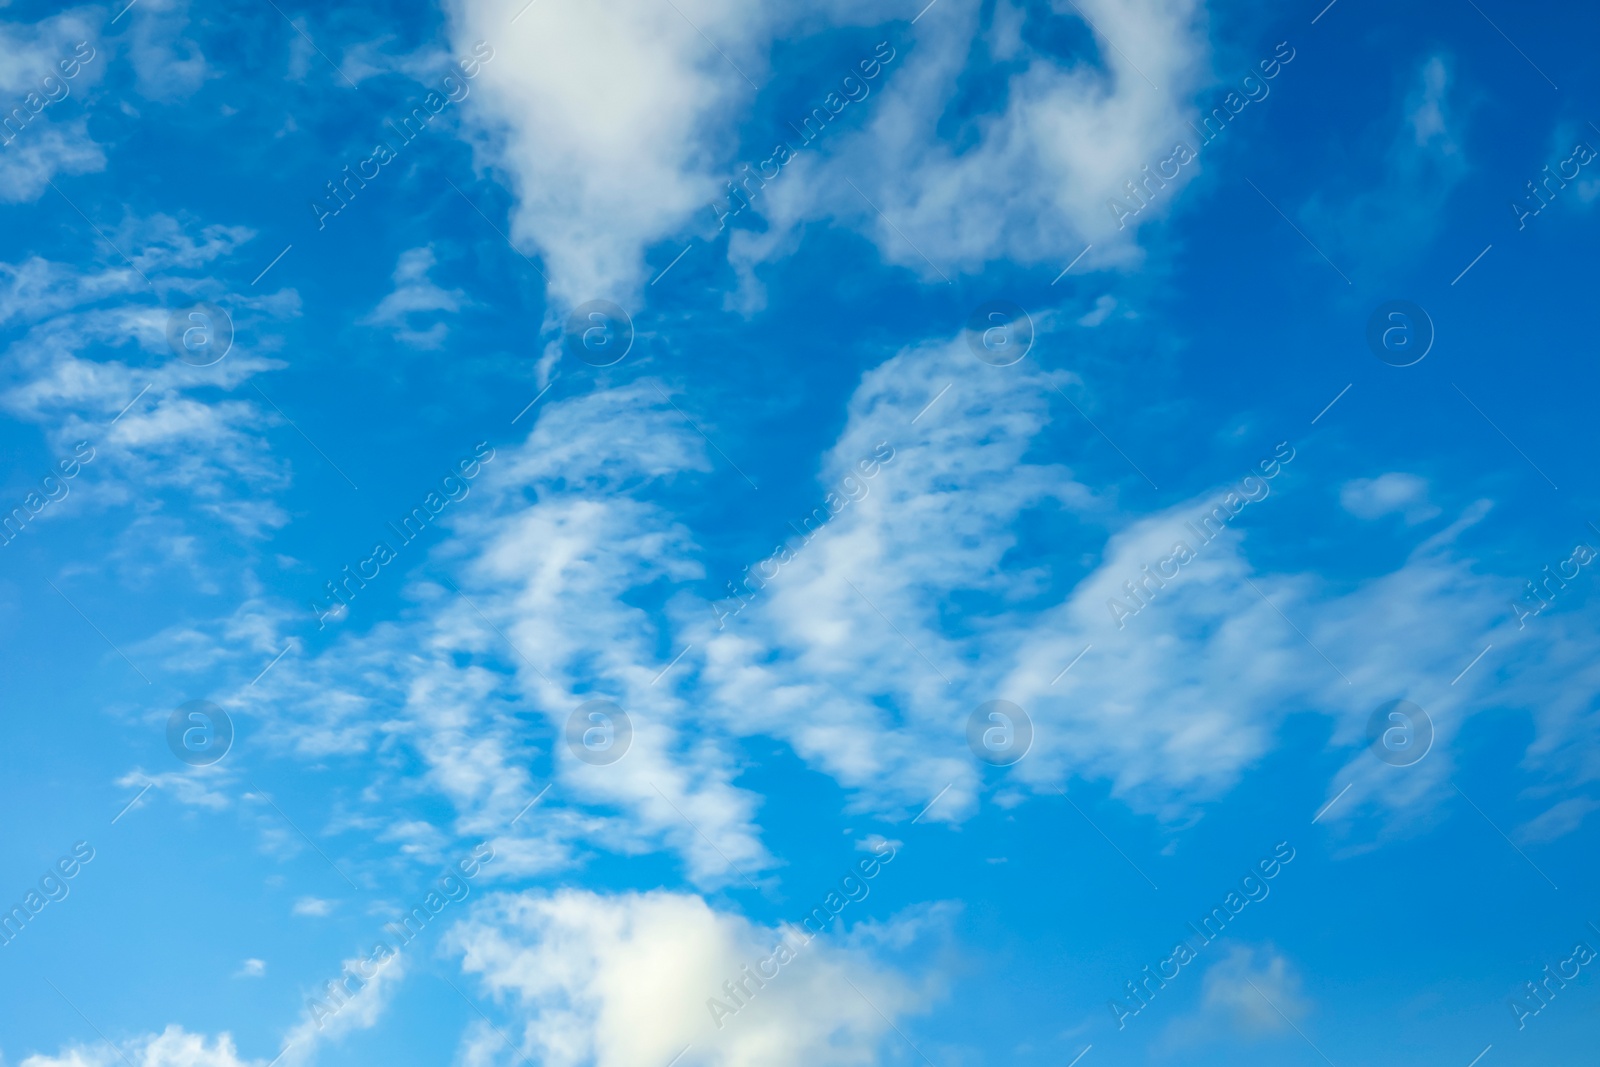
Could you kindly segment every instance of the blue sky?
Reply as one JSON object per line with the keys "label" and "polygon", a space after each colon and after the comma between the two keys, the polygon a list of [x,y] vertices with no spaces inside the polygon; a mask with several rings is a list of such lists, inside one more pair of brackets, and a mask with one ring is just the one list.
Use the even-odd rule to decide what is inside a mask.
{"label": "blue sky", "polygon": [[1578,5],[1201,4],[1195,0],[740,4],[717,0],[450,0],[440,7],[0,4],[0,438],[6,454],[0,572],[5,772],[0,778],[0,1063],[25,1067],[259,1067],[347,1062],[588,1067],[844,1064],[1539,1064],[1589,1048],[1600,937],[1597,873],[1600,484],[1588,459],[1590,271],[1600,180],[1592,13]]}

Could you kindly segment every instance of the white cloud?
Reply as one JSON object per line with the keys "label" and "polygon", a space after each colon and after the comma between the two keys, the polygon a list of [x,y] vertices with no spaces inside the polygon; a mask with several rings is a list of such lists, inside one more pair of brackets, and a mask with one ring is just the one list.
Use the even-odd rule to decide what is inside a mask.
{"label": "white cloud", "polygon": [[[248,229],[215,225],[201,226],[158,215],[126,219],[115,229],[116,239],[173,310],[155,303],[144,276],[120,262],[105,269],[78,270],[34,257],[17,264],[0,264],[0,315],[19,335],[0,355],[8,386],[0,394],[0,410],[45,429],[52,451],[69,455],[75,443],[88,440],[97,453],[78,489],[57,509],[58,515],[86,507],[129,506],[135,529],[142,522],[175,560],[185,555],[180,533],[168,528],[160,490],[178,490],[181,505],[196,508],[245,536],[258,536],[289,521],[270,493],[288,485],[288,466],[273,456],[264,432],[282,418],[245,386],[258,374],[284,365],[268,356],[277,343],[268,323],[299,313],[293,292],[261,296],[228,293],[201,272],[251,238]],[[169,316],[199,298],[223,305],[235,322],[234,347],[220,363],[201,369],[175,358],[166,338]],[[217,388],[239,396],[213,398]]]}
{"label": "white cloud", "polygon": [[[241,1060],[228,1031],[211,1038],[185,1031],[181,1025],[171,1024],[162,1032],[124,1041],[114,1049],[105,1042],[65,1048],[55,1056],[35,1055],[22,1059],[20,1067],[107,1067],[130,1063],[135,1067],[268,1067],[268,1059]],[[393,955],[383,962],[365,983],[347,982],[346,989],[356,987],[339,1001],[324,990],[311,990],[307,1002],[314,1000],[324,1009],[319,1015],[310,1014],[284,1037],[282,1058],[272,1061],[287,1065],[311,1064],[324,1043],[335,1042],[353,1031],[373,1028],[393,999],[394,991],[404,977],[406,965],[404,955]],[[264,961],[249,958],[236,976],[259,977],[265,973]],[[338,978],[366,960],[363,956],[345,960]]]}
{"label": "white cloud", "polygon": [[1447,154],[1454,153],[1457,149],[1448,129],[1446,111],[1449,74],[1442,57],[1433,56],[1424,64],[1417,87],[1406,102],[1409,109],[1408,121],[1414,133],[1416,145],[1421,148],[1437,144],[1440,150]]}
{"label": "white cloud", "polygon": [[[949,702],[952,690],[987,692],[997,680],[981,647],[1009,660],[1018,637],[1005,617],[1008,604],[1029,596],[1040,574],[1010,571],[1002,562],[1017,538],[1011,519],[1028,507],[1057,507],[1091,513],[1104,506],[1065,467],[1027,463],[1023,456],[1049,421],[1045,376],[1027,362],[1005,372],[978,364],[962,342],[906,351],[867,373],[851,402],[849,423],[822,465],[818,482],[843,494],[844,479],[883,441],[895,454],[864,486],[865,495],[828,522],[721,631],[709,612],[685,618],[686,632],[705,648],[704,680],[715,698],[709,709],[730,732],[782,736],[798,753],[852,788],[869,790],[878,804],[906,805],[914,813],[952,780],[956,785],[929,817],[962,809],[977,784],[976,766],[962,741],[965,715]],[[987,617],[964,639],[941,632],[940,607],[956,589],[970,593]],[[926,415],[911,421],[948,384],[952,387]],[[780,526],[774,540],[798,541],[790,529]]]}
{"label": "white cloud", "polygon": [[359,324],[389,328],[398,341],[418,348],[437,349],[447,337],[448,329],[443,321],[435,320],[425,329],[413,328],[414,318],[433,313],[459,311],[467,297],[461,290],[443,290],[430,279],[429,272],[437,261],[430,245],[404,251],[400,256],[393,274],[394,288]]}
{"label": "white cloud", "polygon": [[49,186],[49,181],[59,174],[83,174],[103,170],[106,162],[103,149],[88,136],[86,119],[77,116],[50,125],[40,120],[36,129],[30,126],[14,145],[0,152],[0,200],[16,203],[37,200]]}
{"label": "white cloud", "polygon": [[243,962],[235,977],[263,977],[266,972],[266,962],[258,958],[247,958]]}
{"label": "white cloud", "polygon": [[[820,1062],[865,1065],[879,1062],[879,1043],[892,1037],[891,1022],[926,1009],[932,995],[877,961],[868,945],[893,942],[897,934],[883,930],[857,939],[816,938],[781,964],[774,950],[786,933],[710,907],[698,896],[661,892],[603,895],[571,889],[549,894],[500,895],[487,899],[447,940],[462,956],[462,966],[515,1021],[507,1029],[523,1054],[549,1067],[622,1067],[642,1063],[669,1063],[688,1045],[680,1064],[713,1067],[786,1067]],[[467,1038],[468,1050],[499,1040],[481,1029]],[[761,985],[744,977],[743,968],[763,969],[769,976]],[[744,995],[731,996],[723,984],[744,979]],[[707,1005],[712,999],[737,1010],[730,1015]]]}
{"label": "white cloud", "polygon": [[[314,989],[307,992],[307,1017],[285,1035],[282,1063],[287,1067],[314,1062],[323,1044],[338,1042],[352,1032],[374,1028],[393,1000],[398,987],[403,983],[408,967],[407,955],[399,951],[386,957],[371,967],[367,967],[367,957],[359,955],[345,960],[323,989]],[[366,969],[372,971],[365,981],[347,976],[363,974]]]}
{"label": "white cloud", "polygon": [[332,913],[334,906],[334,901],[308,896],[297,899],[292,908],[292,914],[297,916],[324,917]]}
{"label": "white cloud", "polygon": [[[220,763],[192,768],[183,772],[173,771],[150,774],[138,767],[116,779],[116,784],[126,789],[143,790],[146,786],[169,793],[180,803],[216,810],[224,809],[230,804],[230,798],[221,788],[230,782],[232,776],[225,768],[226,764]],[[162,709],[159,716],[163,721],[170,713],[170,709]],[[151,798],[145,798],[140,804],[149,803]],[[151,717],[153,723],[156,715],[152,710]]]}
{"label": "white cloud", "polygon": [[255,232],[245,227],[214,224],[200,226],[158,213],[147,218],[127,217],[116,231],[120,248],[134,249],[133,262],[143,272],[153,275],[159,272],[194,271],[208,267],[217,260],[232,255],[255,236]]}
{"label": "white cloud", "polygon": [[1173,1020],[1162,1042],[1173,1047],[1187,1047],[1197,1040],[1226,1038],[1236,1034],[1252,1037],[1288,1032],[1310,1012],[1310,1003],[1301,995],[1301,978],[1287,958],[1271,946],[1232,946],[1226,956],[1211,965],[1202,976],[1201,1003],[1193,1013]]}
{"label": "white cloud", "polygon": [[[266,719],[265,739],[305,754],[361,753],[390,738],[411,744],[428,766],[428,783],[455,801],[460,817],[452,833],[501,835],[514,815],[539,791],[527,767],[534,750],[525,712],[540,715],[558,739],[552,756],[564,814],[545,809],[521,822],[501,871],[527,872],[564,862],[575,837],[601,841],[610,849],[632,854],[669,845],[682,853],[696,884],[717,885],[750,877],[773,864],[754,829],[755,795],[731,785],[736,764],[726,738],[700,730],[699,709],[665,684],[655,686],[664,634],[650,612],[627,603],[630,592],[659,582],[682,584],[702,574],[688,531],[648,497],[673,479],[709,469],[704,445],[650,381],[580,397],[545,409],[525,443],[501,449],[476,480],[471,502],[443,521],[473,553],[455,578],[471,602],[437,585],[415,589],[418,610],[409,620],[337,641],[330,651],[287,672],[270,673],[248,696],[248,708]],[[606,767],[579,762],[559,738],[576,706],[598,695],[619,702],[633,719],[632,746],[623,760]],[[398,825],[390,835],[414,844],[416,836]]]}
{"label": "white cloud", "polygon": [[150,99],[169,101],[191,95],[210,77],[221,76],[211,70],[197,42],[184,35],[189,23],[189,0],[142,0],[129,14],[131,24],[128,30],[128,56],[134,68],[139,93]]}
{"label": "white cloud", "polygon": [[[683,633],[704,648],[708,710],[729,732],[774,735],[857,794],[871,810],[915,812],[951,783],[927,819],[960,819],[970,813],[982,779],[965,743],[966,718],[983,699],[1001,698],[1020,703],[1035,724],[1034,750],[1011,773],[1012,782],[1044,791],[1070,774],[1112,782],[1114,793],[1135,808],[1181,821],[1196,802],[1223,793],[1270,750],[1289,709],[1315,709],[1335,720],[1334,743],[1354,753],[1340,780],[1356,786],[1329,822],[1374,807],[1391,810],[1447,791],[1451,739],[1488,669],[1454,687],[1448,683],[1486,642],[1516,663],[1523,653],[1504,603],[1506,582],[1481,573],[1454,548],[1455,539],[1486,512],[1480,505],[1418,547],[1400,568],[1338,592],[1313,575],[1261,573],[1247,558],[1247,534],[1231,529],[1204,545],[1188,530],[1225,497],[1226,485],[1154,514],[1124,516],[1073,479],[1070,470],[1027,463],[1050,416],[1048,377],[1022,363],[1012,373],[982,369],[959,344],[905,352],[865,375],[839,442],[824,461],[821,483],[832,484],[877,440],[892,440],[898,456],[871,482],[869,495],[841,512],[719,633],[713,620],[685,617]],[[1091,570],[1056,603],[1040,603],[1043,572],[1007,564],[1019,523],[1030,508],[1065,508],[1086,525],[1114,528]],[[1364,751],[1367,719],[1380,704],[1403,696],[1426,706],[1438,735],[1426,761],[1398,776]],[[1119,628],[1106,603],[1164,558],[1182,538],[1198,555],[1160,588],[1149,581],[1150,604]],[[1303,492],[1291,463],[1251,512],[1270,522],[1279,494]],[[1587,723],[1578,707],[1594,689],[1580,687],[1564,718]],[[911,418],[949,383],[950,392],[913,426]],[[955,598],[964,606],[959,631],[944,620]],[[1553,718],[1531,695],[1523,705]],[[1091,645],[1069,675],[1060,670]]]}
{"label": "white cloud", "polygon": [[[292,82],[304,83],[310,70],[316,51],[310,40],[310,34],[306,19],[301,15],[290,20],[297,32],[289,37],[289,53],[286,65],[286,78]],[[335,79],[343,83],[335,74]]]}
{"label": "white cloud", "polygon": [[[976,56],[982,55],[983,4],[944,3],[912,27],[883,29],[899,56],[883,75],[876,95],[860,103],[869,116],[860,132],[846,133],[791,165],[798,173],[773,184],[766,214],[774,229],[763,235],[736,233],[729,254],[743,270],[789,248],[793,228],[809,218],[830,217],[871,237],[883,257],[934,283],[955,272],[977,273],[985,263],[1002,258],[1026,264],[1065,263],[1092,242],[1097,267],[1137,263],[1136,228],[1123,229],[1106,205],[1142,168],[1170,155],[1174,138],[1184,129],[1185,102],[1202,80],[1207,49],[1198,4],[1188,0],[1140,0],[1130,3],[1084,2],[1078,6],[1098,30],[1094,37],[1104,66],[1075,64],[1017,45],[1014,35],[1000,34],[1016,66],[995,106],[966,120],[955,141],[942,131]],[[1072,4],[1052,4],[1060,16],[1082,19]]]}
{"label": "white cloud", "polygon": [[[27,202],[44,194],[55,175],[89,173],[104,170],[105,158],[102,147],[89,136],[82,103],[99,79],[108,57],[96,47],[98,16],[91,8],[63,12],[34,24],[0,23],[0,115],[4,120],[0,141],[0,202]],[[65,70],[71,70],[73,77],[64,77]],[[88,46],[79,52],[80,41]]]}
{"label": "white cloud", "polygon": [[[1443,56],[1434,55],[1421,63],[1402,106],[1373,125],[1364,139],[1361,155],[1369,161],[1364,165],[1346,168],[1310,197],[1299,213],[1301,227],[1349,271],[1349,263],[1365,261],[1391,263],[1416,258],[1445,224],[1452,193],[1469,174],[1469,160],[1454,138],[1468,105],[1458,99],[1453,72]],[[1297,215],[1295,207],[1284,205],[1291,218]]]}
{"label": "white cloud", "polygon": [[1088,328],[1096,327],[1105,322],[1117,305],[1117,300],[1108,294],[1103,294],[1096,300],[1094,308],[1076,320],[1078,325]]}
{"label": "white cloud", "polygon": [[714,197],[731,126],[752,95],[749,87],[696,29],[704,30],[751,77],[765,76],[760,9],[728,0],[680,0],[678,7],[625,0],[535,5],[515,21],[522,0],[462,0],[452,4],[455,53],[466,56],[475,42],[493,40],[497,58],[483,68],[464,107],[488,128],[487,159],[506,169],[519,200],[512,219],[512,238],[525,248],[537,248],[549,266],[554,294],[569,306],[597,297],[626,299],[643,281],[642,248],[680,229]]}
{"label": "white cloud", "polygon": [[[1206,47],[1195,0],[1083,1],[1092,21],[1138,61],[1138,71],[1102,38],[1096,41],[1105,68],[1037,53],[1022,42],[1020,7],[1003,2],[986,24],[974,0],[947,0],[910,28],[903,7],[885,2],[750,7],[727,0],[683,0],[677,7],[625,0],[576,5],[537,5],[519,16],[520,0],[454,0],[451,38],[459,55],[481,40],[493,40],[498,58],[484,68],[465,110],[478,124],[484,162],[503,170],[517,198],[511,235],[522,247],[539,250],[550,268],[552,292],[562,304],[604,296],[627,303],[648,276],[642,254],[655,243],[707,232],[716,222],[710,206],[740,174],[740,135],[757,93],[745,79],[766,84],[772,43],[843,26],[875,27],[861,35],[864,60],[872,59],[874,42],[888,39],[896,57],[855,110],[868,116],[860,133],[832,132],[758,195],[772,232],[739,231],[729,255],[749,282],[754,265],[790,249],[800,222],[831,217],[870,236],[884,257],[937,282],[940,271],[972,271],[997,258],[1053,263],[1094,241],[1102,263],[1130,263],[1129,231],[1120,231],[1104,202],[1144,166],[1170,153],[1169,136],[1182,128],[1182,103],[1201,77]],[[994,109],[970,119],[959,147],[944,140],[940,127],[976,54],[1018,65]],[[837,88],[831,75],[813,94],[817,107]],[[799,146],[799,135],[780,125],[769,136]],[[1080,19],[1072,6],[1060,1],[1057,16]]]}
{"label": "white cloud", "polygon": [[1299,993],[1301,983],[1285,957],[1268,946],[1260,950],[1244,947],[1234,947],[1225,958],[1209,968],[1202,978],[1202,1005],[1205,1010],[1224,1012],[1238,1030],[1248,1033],[1267,1033],[1288,1029],[1289,1021],[1303,1018],[1310,1009]]}
{"label": "white cloud", "polygon": [[1600,802],[1585,796],[1576,796],[1560,801],[1521,827],[1517,835],[1522,842],[1541,844],[1556,840],[1578,829],[1582,824],[1587,815],[1600,808]]}
{"label": "white cloud", "polygon": [[1427,481],[1413,474],[1390,472],[1373,479],[1357,479],[1347,482],[1341,487],[1340,502],[1347,511],[1360,518],[1372,520],[1391,514],[1401,514],[1408,525],[1414,525],[1439,515],[1441,510],[1429,501]]}
{"label": "white cloud", "polygon": [[[1010,774],[1012,804],[1076,775],[1107,781],[1129,806],[1177,822],[1229,788],[1269,750],[1290,711],[1317,711],[1334,721],[1333,744],[1352,755],[1337,779],[1353,788],[1322,825],[1349,835],[1359,815],[1417,805],[1448,791],[1451,743],[1481,684],[1501,684],[1536,715],[1539,733],[1528,756],[1580,781],[1600,774],[1570,743],[1596,730],[1586,699],[1600,688],[1600,668],[1580,664],[1583,639],[1560,614],[1539,617],[1545,641],[1524,645],[1505,609],[1506,580],[1480,573],[1455,543],[1487,510],[1479,504],[1417,547],[1399,568],[1336,591],[1313,575],[1263,573],[1249,561],[1247,535],[1232,528],[1213,538],[1120,629],[1106,604],[1163,557],[1228,491],[1224,486],[1158,512],[1126,514],[1110,492],[1090,491],[1065,464],[1033,461],[1040,454],[1076,459],[1044,436],[1063,410],[1052,386],[1079,387],[1028,362],[1004,369],[981,366],[960,341],[910,349],[863,375],[838,442],[822,459],[816,495],[865,491],[802,546],[785,523],[772,536],[790,541],[794,556],[726,625],[686,587],[704,577],[700,547],[670,505],[709,465],[704,443],[646,380],[545,405],[525,442],[501,448],[444,526],[451,532],[436,551],[470,601],[428,580],[411,586],[403,618],[337,639],[323,654],[272,673],[231,708],[255,717],[263,743],[319,759],[381,755],[368,803],[411,792],[396,745],[422,759],[426,785],[455,806],[451,826],[383,816],[383,836],[425,861],[439,856],[453,835],[495,839],[497,878],[565,869],[594,847],[628,855],[671,848],[699,886],[773,876],[757,820],[758,798],[732,778],[740,738],[774,736],[850,790],[861,809],[892,819],[909,817],[949,785],[927,820],[967,818],[985,789],[965,740],[966,718],[981,699],[1014,700],[1033,718],[1034,749]],[[1367,717],[1383,702],[1404,697],[1425,706],[1438,732],[1430,754],[1400,775],[1365,752]],[[596,767],[574,760],[561,735],[575,707],[596,695],[618,702],[634,720],[633,748],[618,764]],[[1019,568],[1011,554],[1027,513],[1067,511],[1086,532],[1078,551]],[[1249,514],[1271,524],[1282,494],[1305,492],[1300,462],[1287,464]],[[1556,664],[1544,673],[1576,680],[1558,700],[1528,672],[1527,650]],[[554,791],[508,833],[507,824],[544,786],[532,769],[550,759]],[[896,453],[870,480],[851,473],[883,441]],[[1455,687],[1448,683],[1490,641],[1495,655]],[[687,644],[693,650],[657,685],[659,668]],[[966,605],[959,631],[946,621],[952,597]],[[1051,569],[1089,564],[1063,585]],[[360,598],[343,626],[362,626]],[[638,606],[645,589],[662,610]],[[1060,670],[1092,644],[1068,676]]]}
{"label": "white cloud", "polygon": [[239,1058],[230,1034],[224,1032],[208,1043],[203,1035],[188,1033],[180,1025],[169,1025],[160,1035],[153,1034],[122,1043],[119,1049],[109,1048],[104,1041],[86,1046],[72,1046],[53,1056],[38,1054],[22,1059],[20,1067],[107,1067],[124,1063],[124,1058],[135,1067],[260,1067],[265,1061],[247,1061]]}

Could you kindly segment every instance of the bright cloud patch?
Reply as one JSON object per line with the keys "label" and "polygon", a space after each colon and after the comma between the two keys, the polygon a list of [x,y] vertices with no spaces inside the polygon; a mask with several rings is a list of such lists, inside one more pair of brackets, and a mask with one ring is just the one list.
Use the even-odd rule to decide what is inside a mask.
{"label": "bright cloud patch", "polygon": [[[451,938],[466,971],[518,1020],[512,1032],[523,1054],[552,1067],[619,1067],[642,1062],[668,1062],[682,1053],[680,1062],[711,1067],[786,1067],[814,1063],[867,1064],[879,1062],[881,1044],[893,1038],[893,1021],[926,1009],[929,998],[905,977],[878,966],[864,949],[819,938],[807,944],[791,932],[758,926],[737,915],[713,910],[699,897],[663,892],[606,895],[565,889],[553,894],[500,895],[487,902]],[[476,1027],[467,1038],[467,1056],[492,1050],[499,1037]],[[774,952],[785,941],[796,946],[790,953]]]}
{"label": "bright cloud patch", "polygon": [[[1031,263],[1071,258],[1088,242],[1099,242],[1105,262],[1128,261],[1131,232],[1105,209],[1105,200],[1170,151],[1186,98],[1200,80],[1203,53],[1196,6],[1187,0],[1143,0],[1133,7],[1094,2],[1041,17],[1086,27],[1085,18],[1139,57],[1137,65],[1107,39],[1095,38],[1096,56],[1071,63],[1028,47],[1019,32],[1024,13],[1008,2],[989,10],[967,0],[948,0],[911,27],[898,4],[828,5],[823,12],[745,7],[709,0],[662,6],[617,0],[580,6],[542,5],[519,15],[518,0],[459,0],[452,41],[463,54],[475,41],[494,40],[502,59],[486,67],[470,108],[482,126],[487,160],[506,171],[517,197],[513,237],[541,252],[552,269],[552,291],[568,306],[593,297],[629,300],[649,277],[642,255],[655,242],[715,231],[718,219],[746,200],[773,225],[770,233],[738,229],[729,253],[740,271],[792,248],[794,229],[809,219],[832,218],[869,236],[886,259],[933,281],[1005,256]],[[783,141],[793,152],[740,168],[740,118],[771,71],[770,50],[783,35],[815,32],[823,15],[838,25],[861,24],[862,64],[845,82],[817,85],[815,118],[803,112],[757,136],[762,157]],[[995,108],[966,119],[970,143],[957,151],[937,135],[971,65],[992,65],[1006,88]],[[864,127],[816,137],[853,100]]]}
{"label": "bright cloud patch", "polygon": [[1440,510],[1429,501],[1426,481],[1418,476],[1402,473],[1386,473],[1374,479],[1358,479],[1348,482],[1341,488],[1340,500],[1345,509],[1360,518],[1371,520],[1390,514],[1401,514],[1409,525],[1421,522],[1438,515]]}
{"label": "bright cloud patch", "polygon": [[256,1062],[239,1058],[230,1035],[224,1033],[209,1041],[203,1035],[186,1032],[182,1027],[174,1025],[157,1034],[127,1042],[119,1048],[108,1047],[104,1042],[67,1049],[55,1056],[33,1055],[21,1060],[21,1067],[109,1067],[113,1064],[131,1063],[136,1067],[255,1067]]}
{"label": "bright cloud patch", "polygon": [[28,202],[46,193],[55,175],[91,173],[105,168],[104,149],[88,135],[83,102],[102,79],[107,59],[99,34],[98,20],[86,9],[61,13],[31,26],[0,22],[0,201]]}

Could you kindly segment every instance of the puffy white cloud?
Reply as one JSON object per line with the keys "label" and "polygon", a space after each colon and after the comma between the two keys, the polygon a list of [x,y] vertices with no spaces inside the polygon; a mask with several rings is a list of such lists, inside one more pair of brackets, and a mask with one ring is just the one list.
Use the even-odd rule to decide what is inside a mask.
{"label": "puffy white cloud", "polygon": [[1226,1039],[1236,1034],[1252,1037],[1288,1032],[1310,1013],[1310,1003],[1301,993],[1301,979],[1290,961],[1270,944],[1261,946],[1237,945],[1230,948],[1225,956],[1210,965],[1202,976],[1201,1001],[1194,1013],[1174,1019],[1161,1041],[1170,1048],[1192,1047],[1194,1041]]}
{"label": "puffy white cloud", "polygon": [[[978,2],[941,3],[913,27],[885,31],[899,55],[883,74],[875,94],[859,104],[869,115],[859,132],[821,137],[822,153],[805,152],[793,166],[797,174],[774,183],[764,214],[774,226],[768,233],[738,232],[729,251],[736,265],[747,267],[787,249],[794,228],[809,218],[830,217],[870,236],[885,259],[916,272],[926,282],[940,282],[955,271],[975,272],[990,261],[1065,264],[1092,242],[1097,266],[1136,263],[1135,229],[1118,222],[1106,201],[1171,153],[1174,139],[1185,133],[1184,104],[1202,79],[1207,49],[1198,4],[1188,0],[1140,0],[1134,3],[1052,3],[1057,16],[1093,23],[1101,64],[1065,61],[1022,45],[1004,16],[987,25]],[[989,50],[1006,59],[1005,90],[988,109],[966,118],[959,133],[946,132],[963,80]],[[1195,168],[1188,167],[1177,180],[1186,182]]]}
{"label": "puffy white cloud", "polygon": [[163,1032],[125,1042],[117,1049],[109,1048],[104,1042],[67,1048],[54,1056],[36,1054],[21,1060],[21,1067],[106,1067],[124,1063],[124,1058],[136,1067],[260,1067],[262,1060],[243,1060],[238,1056],[231,1035],[225,1032],[208,1042],[204,1036],[187,1032],[180,1025],[170,1025]]}
{"label": "puffy white cloud", "polygon": [[[720,48],[751,77],[764,75],[761,9],[729,0],[675,0],[676,5],[604,0],[578,5],[537,3],[519,14],[527,0],[465,0],[452,4],[455,52],[466,56],[477,41],[493,42],[496,58],[482,69],[465,108],[489,129],[488,159],[504,169],[519,200],[512,219],[512,238],[525,248],[536,248],[549,265],[553,292],[569,306],[597,297],[624,298],[642,283],[644,246],[678,231],[714,197],[731,127],[754,92],[716,49]],[[697,27],[719,43],[710,45]]]}
{"label": "puffy white cloud", "polygon": [[[620,1067],[637,1062],[667,1063],[690,1046],[679,1062],[687,1067],[783,1067],[788,1064],[873,1064],[906,1017],[926,1011],[942,991],[938,979],[914,979],[889,961],[948,935],[949,909],[916,909],[884,923],[864,921],[817,935],[799,926],[765,926],[711,907],[699,895],[666,892],[609,894],[563,888],[555,893],[494,894],[484,898],[444,936],[443,945],[512,1021],[498,1028],[517,1036],[523,1054],[552,1067]],[[408,953],[401,951],[365,967],[365,956],[345,959],[326,986],[307,990],[307,1015],[284,1036],[281,1064],[311,1064],[350,1033],[378,1026],[406,976]],[[124,1042],[120,1051],[137,1067],[260,1067],[267,1061],[239,1059],[227,1032],[210,1040],[172,1025],[162,1033]],[[109,1067],[121,1058],[102,1043],[24,1059],[21,1067]],[[462,1037],[464,1062],[492,1062],[505,1051],[498,1033],[474,1023]],[[264,974],[261,960],[247,960],[243,975]],[[367,972],[366,982],[346,979]]]}
{"label": "puffy white cloud", "polygon": [[1209,968],[1202,978],[1202,1010],[1224,1012],[1236,1028],[1247,1033],[1272,1032],[1288,1029],[1290,1021],[1304,1017],[1309,1008],[1299,994],[1300,982],[1286,958],[1268,946],[1261,950],[1238,945],[1226,957]]}
{"label": "puffy white cloud", "polygon": [[1434,517],[1440,513],[1440,509],[1429,501],[1427,481],[1413,474],[1390,472],[1373,479],[1356,479],[1343,484],[1340,493],[1340,502],[1346,510],[1360,518],[1371,520],[1390,514],[1401,514],[1409,526]]}
{"label": "puffy white cloud", "polygon": [[[711,1067],[780,1067],[810,1063],[867,1064],[879,1062],[879,1044],[892,1039],[891,1022],[926,1009],[932,994],[879,962],[869,944],[894,940],[887,930],[870,937],[804,940],[791,930],[762,927],[734,914],[716,911],[698,896],[662,892],[607,895],[571,890],[490,897],[447,940],[462,956],[462,966],[516,1023],[508,1028],[523,1054],[550,1067],[607,1067],[670,1062]],[[469,1036],[468,1049],[501,1047],[498,1036],[485,1032]],[[745,991],[730,994],[726,985],[741,981]],[[779,944],[796,946],[779,954]]]}
{"label": "puffy white cloud", "polygon": [[[1202,77],[1206,49],[1196,0],[1054,2],[1053,17],[1094,22],[1100,64],[1039,53],[1022,43],[1022,8],[1003,2],[987,17],[977,0],[946,0],[911,27],[900,4],[749,5],[723,0],[688,0],[666,5],[629,0],[524,7],[525,0],[455,0],[452,43],[463,56],[478,41],[492,41],[498,58],[484,68],[465,110],[481,128],[485,162],[503,171],[517,197],[512,236],[524,248],[537,248],[550,267],[552,293],[566,305],[601,296],[627,301],[648,277],[642,254],[654,243],[709,231],[718,214],[708,206],[746,176],[739,166],[740,134],[769,70],[771,44],[835,26],[876,26],[861,59],[875,62],[871,41],[887,38],[892,59],[851,110],[868,115],[858,133],[831,132],[810,149],[788,126],[772,130],[759,151],[784,138],[800,155],[768,189],[758,177],[748,188],[773,228],[764,235],[741,229],[729,249],[734,264],[749,277],[754,264],[789,250],[802,221],[831,217],[870,236],[886,258],[932,280],[1000,258],[1053,263],[1094,241],[1102,263],[1130,262],[1132,229],[1122,229],[1104,203],[1141,169],[1170,154],[1170,138],[1182,128],[1183,102]],[[1006,84],[992,108],[969,118],[954,144],[942,126],[960,96],[963,71],[981,60]],[[840,92],[831,77],[814,92],[814,105],[838,111],[827,95]]]}

